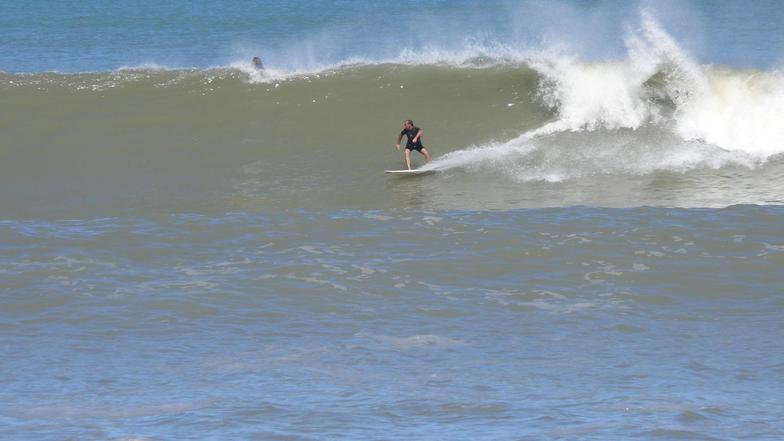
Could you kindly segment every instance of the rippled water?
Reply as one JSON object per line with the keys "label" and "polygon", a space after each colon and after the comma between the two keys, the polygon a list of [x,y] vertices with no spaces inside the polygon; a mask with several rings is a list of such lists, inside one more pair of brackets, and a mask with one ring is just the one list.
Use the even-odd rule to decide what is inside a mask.
{"label": "rippled water", "polygon": [[0,437],[12,439],[379,439],[619,438],[706,439],[780,439],[784,434],[781,418],[784,366],[781,320],[784,250],[781,207],[738,206],[725,209],[547,209],[504,212],[424,211],[296,211],[216,216],[192,215],[52,221],[7,221],[0,223],[3,308],[0,312],[2,375]]}

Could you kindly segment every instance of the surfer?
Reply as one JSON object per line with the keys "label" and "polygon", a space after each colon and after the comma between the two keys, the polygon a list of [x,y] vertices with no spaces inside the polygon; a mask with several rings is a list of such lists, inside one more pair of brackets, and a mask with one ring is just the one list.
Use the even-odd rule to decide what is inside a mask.
{"label": "surfer", "polygon": [[257,56],[252,59],[252,63],[254,67],[258,70],[264,70],[264,67],[261,59]]}
{"label": "surfer", "polygon": [[415,127],[412,120],[409,119],[404,121],[403,125],[403,129],[400,133],[397,140],[396,148],[399,152],[400,148],[400,143],[404,135],[407,136],[407,143],[405,149],[405,158],[407,169],[411,171],[411,151],[415,150],[424,155],[426,162],[430,162],[431,158],[428,151],[423,145],[421,139],[423,132],[422,128]]}

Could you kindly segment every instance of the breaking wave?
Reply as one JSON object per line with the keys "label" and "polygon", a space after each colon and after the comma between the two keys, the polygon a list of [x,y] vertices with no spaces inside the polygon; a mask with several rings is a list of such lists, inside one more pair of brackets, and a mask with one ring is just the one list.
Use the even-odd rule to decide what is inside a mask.
{"label": "breaking wave", "polygon": [[718,168],[732,163],[754,168],[784,151],[784,126],[779,123],[784,117],[784,77],[781,73],[734,69],[722,66],[701,66],[691,60],[649,14],[643,13],[640,29],[630,33],[626,40],[628,55],[625,60],[608,62],[585,62],[569,57],[531,60],[530,66],[541,76],[536,94],[542,104],[552,109],[555,115],[552,121],[505,142],[494,142],[451,153],[427,166],[434,169],[491,167],[522,179],[556,181],[593,174],[635,173],[642,174],[660,170],[683,171],[699,167]]}
{"label": "breaking wave", "polygon": [[[425,141],[436,159],[424,168],[467,174],[482,187],[530,182],[558,183],[591,178],[593,187],[614,186],[618,177],[652,176],[658,173],[696,175],[714,172],[740,173],[748,187],[762,185],[764,196],[754,197],[754,189],[728,199],[727,203],[780,200],[784,132],[784,74],[775,70],[762,71],[696,63],[649,13],[643,12],[637,26],[629,28],[625,38],[626,54],[618,60],[586,60],[560,49],[521,50],[502,45],[472,43],[459,50],[402,51],[397,57],[377,60],[351,59],[335,64],[304,68],[257,71],[245,62],[206,69],[170,69],[154,64],[93,73],[0,74],[0,101],[3,161],[0,170],[11,188],[25,187],[33,171],[46,177],[30,188],[34,194],[9,193],[4,201],[28,206],[35,197],[58,199],[50,189],[116,188],[125,193],[130,185],[172,188],[184,182],[227,196],[255,198],[264,191],[287,204],[304,203],[300,193],[316,187],[341,193],[344,180],[372,183],[375,175],[363,171],[399,167],[399,158],[392,148],[402,120],[411,117],[426,130]],[[710,179],[725,179],[717,174],[699,185],[711,189]],[[193,197],[201,208],[204,198],[194,190]],[[381,193],[366,195],[368,201],[379,201]]]}

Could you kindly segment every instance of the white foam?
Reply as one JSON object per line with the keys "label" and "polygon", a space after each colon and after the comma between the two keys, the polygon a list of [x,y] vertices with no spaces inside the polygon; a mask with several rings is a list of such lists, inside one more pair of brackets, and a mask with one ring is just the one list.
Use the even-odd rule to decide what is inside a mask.
{"label": "white foam", "polygon": [[662,123],[662,104],[652,100],[645,83],[658,73],[664,77],[664,93],[674,104],[676,109],[671,119],[675,132],[685,141],[700,141],[728,150],[741,152],[760,158],[766,158],[784,151],[784,76],[779,73],[745,72],[698,65],[680,49],[675,41],[663,30],[650,13],[643,10],[640,30],[627,36],[628,58],[622,62],[584,63],[568,59],[533,61],[532,66],[546,77],[541,98],[558,112],[558,120],[532,133],[536,135],[564,131],[629,128],[636,129],[647,123]]}
{"label": "white foam", "polygon": [[175,68],[167,66],[152,62],[146,62],[136,65],[124,65],[114,70],[117,71],[134,71],[138,70],[157,71],[175,70]]}
{"label": "white foam", "polygon": [[708,68],[706,72],[710,93],[696,96],[678,108],[676,130],[684,139],[699,140],[730,150],[747,153],[760,158],[765,158],[784,152],[784,75],[777,73],[745,72],[730,71],[720,68]]}
{"label": "white foam", "polygon": [[310,76],[330,75],[342,70],[365,66],[390,65],[422,66],[429,65],[462,68],[486,68],[504,65],[525,65],[529,57],[520,52],[509,49],[478,47],[469,47],[459,50],[444,50],[436,48],[427,48],[421,51],[417,51],[406,49],[402,50],[398,56],[388,58],[372,59],[354,57],[330,64],[314,64],[285,68],[268,67],[264,69],[257,69],[248,61],[234,61],[228,67],[242,72],[247,75],[249,82],[263,84],[304,78]]}
{"label": "white foam", "polygon": [[[693,61],[661,27],[649,12],[642,10],[639,29],[630,29],[626,39],[627,57],[622,61],[585,62],[571,56],[543,54],[528,60],[529,65],[543,76],[539,92],[540,99],[555,111],[556,119],[507,142],[491,142],[448,154],[427,165],[424,169],[487,168],[519,179],[553,181],[604,173],[626,173],[641,174],[664,170],[681,172],[702,167],[717,168],[732,164],[753,167],[784,150],[784,75],[777,72],[747,72],[700,65]],[[568,133],[583,133],[577,141],[563,136]],[[645,127],[651,128],[644,134],[636,132]]]}
{"label": "white foam", "polygon": [[429,46],[419,50],[404,49],[395,57],[380,60],[376,62],[412,65],[444,65],[465,68],[483,68],[504,65],[526,65],[532,56],[539,53],[523,47],[514,47],[507,44],[495,43],[481,43],[468,39],[461,49],[447,49]]}

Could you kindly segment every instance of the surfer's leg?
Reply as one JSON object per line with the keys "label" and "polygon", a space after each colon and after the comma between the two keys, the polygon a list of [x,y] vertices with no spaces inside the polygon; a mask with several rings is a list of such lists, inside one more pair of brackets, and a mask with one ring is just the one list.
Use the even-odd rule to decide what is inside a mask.
{"label": "surfer's leg", "polygon": [[426,148],[422,148],[420,151],[420,153],[421,153],[425,156],[426,162],[430,162],[431,160],[429,153]]}
{"label": "surfer's leg", "polygon": [[406,165],[408,170],[411,170],[411,150],[407,148],[405,150],[405,157]]}

